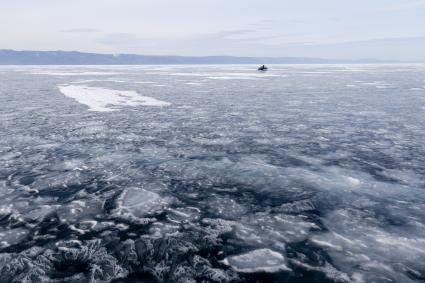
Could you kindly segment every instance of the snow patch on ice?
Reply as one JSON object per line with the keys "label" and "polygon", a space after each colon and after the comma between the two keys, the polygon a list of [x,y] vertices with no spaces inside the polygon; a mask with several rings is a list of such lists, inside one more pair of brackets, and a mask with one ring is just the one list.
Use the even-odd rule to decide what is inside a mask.
{"label": "snow patch on ice", "polygon": [[33,72],[30,74],[41,75],[60,76],[96,76],[115,75],[119,74],[121,73],[113,72],[96,72],[92,71],[78,72],[64,72],[44,71],[35,71],[37,72]]}
{"label": "snow patch on ice", "polygon": [[150,81],[136,81],[132,83],[139,84],[156,84],[156,82]]}
{"label": "snow patch on ice", "polygon": [[190,85],[203,85],[203,83],[195,82],[187,82],[183,84]]}
{"label": "snow patch on ice", "polygon": [[250,76],[245,77],[239,76],[209,76],[208,79],[215,80],[262,80],[261,78],[253,77],[248,77]]}
{"label": "snow patch on ice", "polygon": [[128,81],[119,79],[91,79],[89,80],[80,80],[73,83],[75,83],[80,84],[94,82],[107,82],[124,83],[128,83]]}
{"label": "snow patch on ice", "polygon": [[58,87],[62,93],[66,96],[74,99],[80,103],[88,106],[90,111],[105,112],[118,110],[119,108],[127,106],[169,106],[170,103],[150,97],[140,95],[134,91],[127,91],[107,89],[106,88],[90,87],[82,85],[62,85]]}

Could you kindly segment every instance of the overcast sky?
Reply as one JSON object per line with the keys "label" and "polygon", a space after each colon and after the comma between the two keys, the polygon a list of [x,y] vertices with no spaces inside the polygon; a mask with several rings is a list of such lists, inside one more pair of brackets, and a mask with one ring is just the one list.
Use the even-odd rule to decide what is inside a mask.
{"label": "overcast sky", "polygon": [[242,0],[0,0],[0,49],[35,50],[73,50],[106,53],[126,53],[167,55],[213,55],[307,57],[342,58],[350,59],[369,58],[407,60],[425,60],[425,0]]}

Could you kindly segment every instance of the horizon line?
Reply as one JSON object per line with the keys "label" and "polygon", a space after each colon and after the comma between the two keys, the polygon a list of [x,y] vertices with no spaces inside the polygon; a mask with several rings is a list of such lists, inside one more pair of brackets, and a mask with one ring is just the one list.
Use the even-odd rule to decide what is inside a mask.
{"label": "horizon line", "polygon": [[[15,52],[30,52],[51,53],[55,52],[68,53],[86,54],[110,56],[114,57],[127,56],[154,57],[158,58],[163,57],[186,58],[193,58],[197,59],[204,58],[210,58],[249,59],[281,60],[284,59],[297,60],[295,59],[310,60],[332,61],[337,62],[350,62],[354,64],[371,64],[375,63],[390,64],[396,64],[411,63],[415,64],[425,63],[425,60],[400,60],[388,59],[366,58],[333,58],[313,57],[291,56],[254,56],[222,55],[187,55],[165,54],[160,55],[156,54],[125,53],[111,53],[97,52],[74,50],[42,50],[20,49],[14,49],[0,48],[0,52],[4,51]],[[316,63],[312,62],[306,63],[301,62],[292,64],[333,64],[324,62]],[[119,64],[115,63],[110,65],[146,65],[145,63],[133,64]],[[275,63],[278,64],[290,64],[292,63]],[[233,64],[231,63],[217,63],[220,64]],[[77,63],[69,65],[82,65]],[[206,63],[194,63],[197,64],[208,64]],[[251,64],[249,63],[238,63],[241,64]],[[67,64],[58,64],[62,66]],[[97,64],[101,66],[106,64]],[[97,65],[95,64],[86,64],[89,65]],[[0,65],[4,65],[0,61]],[[53,64],[45,64],[49,66]],[[181,62],[176,64],[182,64]],[[273,64],[272,62],[267,64]],[[17,65],[23,65],[22,63]]]}

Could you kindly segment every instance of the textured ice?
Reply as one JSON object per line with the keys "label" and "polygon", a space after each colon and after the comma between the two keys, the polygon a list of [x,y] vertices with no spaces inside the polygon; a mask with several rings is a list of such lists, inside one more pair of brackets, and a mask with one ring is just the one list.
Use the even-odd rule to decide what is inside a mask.
{"label": "textured ice", "polygon": [[[337,266],[349,274],[354,274],[359,269],[364,270],[362,277],[363,277],[365,282],[369,282],[381,280],[385,280],[389,282],[415,282],[406,272],[411,274],[419,278],[423,277],[423,272],[425,265],[422,260],[425,255],[425,234],[423,230],[425,227],[415,219],[404,219],[406,223],[402,231],[395,227],[388,228],[380,227],[378,222],[368,218],[370,213],[368,208],[363,212],[348,210],[342,210],[333,212],[325,218],[325,225],[331,230],[327,233],[316,235],[311,238],[312,243],[321,247],[328,251]],[[403,222],[403,215],[396,215],[401,212],[393,212],[393,218]]]}
{"label": "textured ice", "polygon": [[28,230],[21,228],[16,228],[14,229],[0,230],[0,247],[8,247],[8,246],[17,244],[25,239],[28,234]]}
{"label": "textured ice", "polygon": [[104,112],[117,110],[126,106],[167,106],[171,104],[151,97],[139,95],[136,91],[124,91],[107,89],[76,85],[64,85],[59,87],[60,91],[66,96],[74,99],[79,103],[87,105],[90,109],[92,111]]}
{"label": "textured ice", "polygon": [[268,213],[258,213],[249,217],[241,218],[235,228],[235,236],[247,244],[260,245],[285,250],[285,244],[305,240],[308,236],[310,231],[320,229],[315,223],[309,221],[306,217],[281,214],[272,215]]}
{"label": "textured ice", "polygon": [[[259,73],[254,65],[184,66],[1,66],[0,92],[0,282],[123,282],[143,280],[147,282],[378,282],[423,282],[425,278],[425,200],[424,196],[425,180],[424,65],[272,65],[268,73]],[[142,107],[147,100],[141,94],[174,103],[172,107]],[[58,86],[65,88],[73,99],[59,92]],[[102,115],[86,109],[110,111]],[[68,73],[73,75],[52,75],[48,73]]]}

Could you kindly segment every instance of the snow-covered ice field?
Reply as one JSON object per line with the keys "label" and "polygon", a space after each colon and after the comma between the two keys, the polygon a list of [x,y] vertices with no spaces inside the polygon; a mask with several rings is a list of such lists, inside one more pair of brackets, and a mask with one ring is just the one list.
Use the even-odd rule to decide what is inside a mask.
{"label": "snow-covered ice field", "polygon": [[257,73],[255,65],[189,66],[3,66],[0,71],[0,282],[337,282],[425,282],[425,65],[275,65],[266,73]]}

